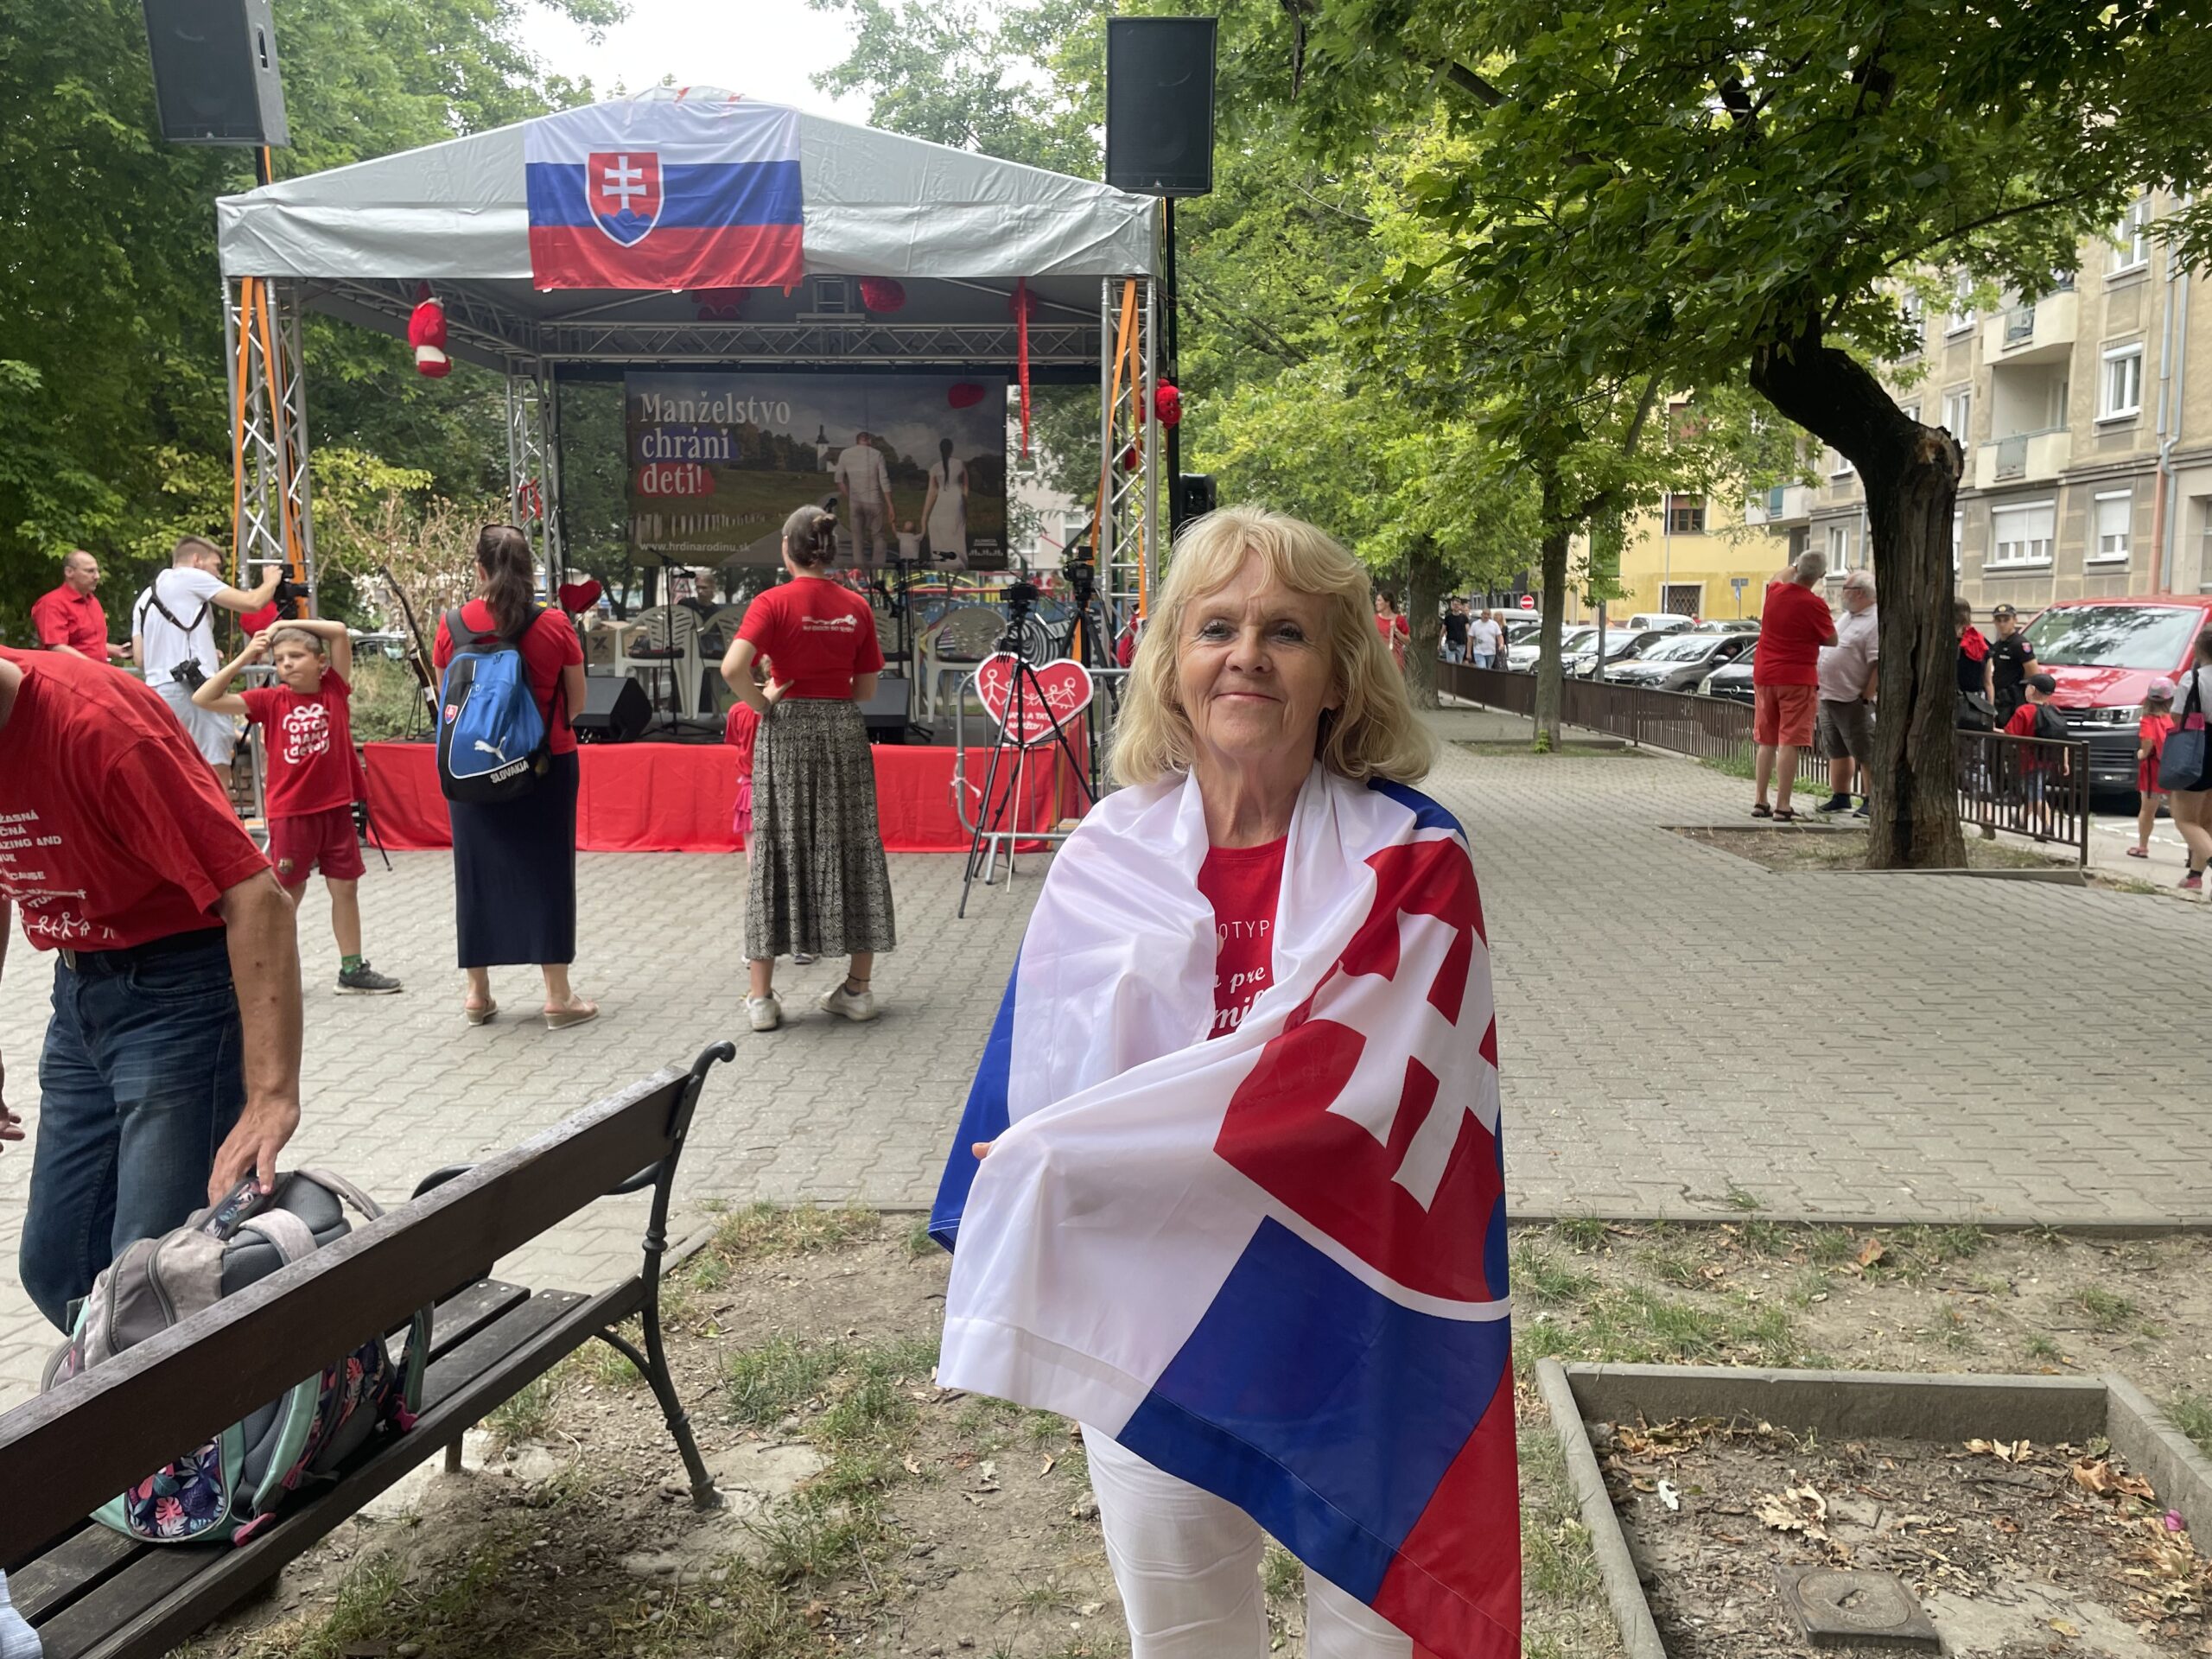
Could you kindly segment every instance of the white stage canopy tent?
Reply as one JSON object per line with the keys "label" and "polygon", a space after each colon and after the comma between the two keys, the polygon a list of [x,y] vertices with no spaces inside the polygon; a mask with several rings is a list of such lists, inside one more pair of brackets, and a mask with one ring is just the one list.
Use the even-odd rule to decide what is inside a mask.
{"label": "white stage canopy tent", "polygon": [[[1156,540],[1159,430],[1151,406],[1160,217],[1156,199],[866,127],[797,111],[805,274],[792,291],[749,286],[741,295],[648,289],[541,289],[533,284],[525,155],[532,129],[572,111],[261,187],[218,201],[219,254],[226,287],[239,495],[238,560],[283,558],[310,587],[314,578],[306,398],[296,340],[301,313],[313,310],[401,336],[424,283],[445,306],[450,355],[507,376],[511,480],[518,518],[537,538],[550,575],[561,569],[556,374],[563,365],[956,370],[1014,379],[1018,353],[1015,283],[1030,295],[1027,359],[1040,380],[1098,374],[1102,454],[1136,454],[1136,464],[1104,468],[1110,498],[1097,554],[1104,585],[1134,594]],[[665,100],[728,109],[729,94],[695,88],[596,105],[617,123]],[[869,313],[860,295],[859,277],[894,278],[906,299],[895,312]]]}

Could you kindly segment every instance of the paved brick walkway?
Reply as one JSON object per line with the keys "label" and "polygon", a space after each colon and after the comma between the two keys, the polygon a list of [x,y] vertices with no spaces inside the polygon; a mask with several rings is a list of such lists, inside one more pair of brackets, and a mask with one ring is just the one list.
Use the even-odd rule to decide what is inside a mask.
{"label": "paved brick walkway", "polygon": [[[1667,832],[1662,823],[1738,822],[1745,785],[1668,757],[1535,759],[1450,750],[1433,785],[1471,833],[1494,944],[1514,1197],[1524,1212],[1690,1217],[1729,1214],[1732,1188],[1775,1215],[2109,1223],[2212,1221],[2212,1122],[2194,1053],[2171,1033],[2212,994],[2211,920],[2193,906],[2141,895],[1953,878],[1777,874]],[[371,956],[410,986],[397,999],[329,996],[335,962],[319,899],[302,916],[309,979],[306,1120],[293,1157],[333,1166],[396,1200],[428,1169],[501,1150],[594,1096],[729,1034],[741,1054],[712,1084],[684,1161],[683,1220],[701,1220],[702,1199],[810,1198],[925,1206],[1042,865],[955,916],[958,858],[893,859],[903,948],[878,966],[883,1020],[853,1028],[810,1009],[834,963],[784,975],[795,1025],[770,1038],[741,1030],[742,860],[734,857],[593,855],[582,859],[579,985],[607,1007],[601,1023],[559,1034],[532,1020],[533,976],[494,976],[507,1012],[486,1029],[464,1026],[450,962],[450,865],[442,855],[401,855],[362,885]],[[509,1265],[520,1276],[594,1288],[630,1262],[644,1216],[638,1199],[607,1204]],[[0,1156],[0,1403],[31,1389],[50,1338],[16,1289],[12,1267],[29,1158],[21,1147]],[[0,1011],[12,1102],[32,1106],[47,969],[18,941]],[[1446,721],[1462,737],[1503,732],[1496,717],[1456,714]]]}

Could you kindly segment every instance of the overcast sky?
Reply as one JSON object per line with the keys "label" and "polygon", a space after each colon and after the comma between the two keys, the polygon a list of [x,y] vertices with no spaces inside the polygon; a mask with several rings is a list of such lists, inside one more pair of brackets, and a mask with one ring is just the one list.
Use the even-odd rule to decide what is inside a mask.
{"label": "overcast sky", "polygon": [[717,86],[766,101],[862,122],[868,113],[865,99],[835,99],[814,88],[810,76],[841,61],[849,46],[849,26],[845,17],[814,11],[801,0],[630,0],[630,16],[594,44],[575,24],[539,7],[525,36],[531,48],[556,72],[590,78],[601,96],[612,94],[618,82],[632,93],[658,83],[667,73],[685,84]]}

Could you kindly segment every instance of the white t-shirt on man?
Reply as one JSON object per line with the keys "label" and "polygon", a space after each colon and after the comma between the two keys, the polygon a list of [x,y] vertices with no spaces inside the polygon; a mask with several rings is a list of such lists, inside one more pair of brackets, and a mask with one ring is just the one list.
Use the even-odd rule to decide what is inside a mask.
{"label": "white t-shirt on man", "polygon": [[1493,620],[1477,616],[1468,623],[1468,650],[1472,654],[1496,656],[1500,648],[1503,636],[1503,626]]}
{"label": "white t-shirt on man", "polygon": [[1816,669],[1819,697],[1827,701],[1851,702],[1860,701],[1878,658],[1878,606],[1870,605],[1865,611],[1854,613],[1847,609],[1835,619],[1836,645],[1821,647]]}
{"label": "white t-shirt on man", "polygon": [[[214,639],[213,595],[227,586],[219,576],[191,565],[162,569],[134,603],[131,632],[143,641],[146,684],[157,690],[171,682],[171,669],[181,661],[193,658],[210,675],[220,665]],[[154,602],[156,595],[171,615],[165,616]]]}
{"label": "white t-shirt on man", "polygon": [[888,471],[882,456],[869,445],[856,443],[846,446],[840,453],[834,469],[835,482],[849,495],[856,509],[877,510],[888,493]]}

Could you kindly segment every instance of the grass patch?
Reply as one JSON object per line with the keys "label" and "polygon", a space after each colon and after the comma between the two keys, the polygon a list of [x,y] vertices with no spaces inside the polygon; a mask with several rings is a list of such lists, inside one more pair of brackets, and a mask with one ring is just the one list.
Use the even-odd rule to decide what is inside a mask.
{"label": "grass patch", "polygon": [[918,1260],[936,1254],[941,1248],[931,1235],[930,1223],[927,1216],[916,1218],[906,1233],[905,1242],[906,1252],[908,1261]]}
{"label": "grass patch", "polygon": [[1261,1571],[1264,1593],[1270,1601],[1290,1601],[1303,1595],[1304,1571],[1302,1566],[1289,1551],[1271,1538],[1266,1541]]}
{"label": "grass patch", "polygon": [[1516,1330],[1516,1361],[1526,1368],[1542,1357],[1621,1363],[1750,1362],[1780,1366],[1807,1362],[1791,1310],[1778,1301],[1755,1302],[1742,1295],[1693,1303],[1640,1285],[1602,1286],[1569,1314],[1544,1313],[1522,1323]]}
{"label": "grass patch", "polygon": [[2061,1363],[2064,1357],[2058,1344],[2040,1332],[2029,1334],[2024,1342],[2024,1350],[2030,1357],[2049,1363]]}
{"label": "grass patch", "polygon": [[514,1540],[503,1537],[478,1546],[435,1575],[410,1585],[404,1563],[391,1553],[378,1551],[365,1557],[341,1580],[329,1611],[315,1625],[286,1624],[261,1636],[248,1650],[249,1659],[344,1659],[350,1652],[409,1641],[419,1643],[429,1656],[461,1655],[474,1646],[462,1632],[468,1617],[484,1596],[499,1584],[517,1554]]}
{"label": "grass patch", "polygon": [[2079,1290],[2072,1299],[2075,1306],[2090,1319],[2094,1329],[2101,1333],[2115,1333],[2137,1319],[2138,1308],[2130,1299],[2094,1286]]}
{"label": "grass patch", "polygon": [[1510,1259],[1510,1281],[1516,1294],[1541,1306],[1580,1304],[1593,1289],[1596,1282],[1590,1275],[1573,1268],[1531,1237],[1524,1236],[1515,1243]]}
{"label": "grass patch", "polygon": [[1777,1259],[1788,1256],[1792,1251],[1792,1241],[1788,1229],[1777,1223],[1764,1217],[1754,1217],[1741,1224],[1740,1236],[1745,1249],[1754,1255],[1764,1258]]}
{"label": "grass patch", "polygon": [[2169,1403],[2168,1414],[2176,1427],[2208,1455],[2212,1455],[2212,1398],[2183,1392]]}
{"label": "grass patch", "polygon": [[1848,1230],[1834,1227],[1815,1227],[1811,1229],[1807,1242],[1808,1256],[1812,1262],[1822,1268],[1840,1266],[1854,1259],[1859,1248],[1859,1243]]}
{"label": "grass patch", "polygon": [[875,1236],[881,1230],[881,1218],[874,1211],[854,1207],[826,1208],[811,1205],[788,1206],[761,1201],[724,1215],[702,1255],[718,1256],[728,1266],[830,1249]]}
{"label": "grass patch", "polygon": [[525,1440],[542,1439],[550,1432],[560,1389],[559,1372],[555,1370],[532,1381],[486,1415],[483,1422],[502,1449]]}
{"label": "grass patch", "polygon": [[1567,1217],[1554,1222],[1551,1231],[1561,1243],[1580,1253],[1593,1252],[1604,1249],[1607,1243],[1608,1230],[1605,1223],[1594,1217]]}
{"label": "grass patch", "polygon": [[1526,1626],[1523,1635],[1522,1659],[1592,1659],[1620,1653],[1591,1544],[1567,1478],[1564,1454],[1541,1398],[1524,1394],[1517,1408],[1521,1421],[1517,1437],[1522,1500],[1521,1521]]}
{"label": "grass patch", "polygon": [[1700,1262],[1687,1244],[1656,1243],[1643,1247],[1637,1252],[1637,1261],[1656,1277],[1669,1284],[1683,1287],[1694,1287],[1703,1283]]}
{"label": "grass patch", "polygon": [[[602,1340],[593,1339],[567,1360],[566,1366],[595,1385],[607,1388],[626,1388],[643,1384],[643,1376],[626,1357]],[[635,1326],[628,1327],[622,1334],[636,1338]]]}
{"label": "grass patch", "polygon": [[829,1381],[838,1370],[844,1357],[837,1344],[809,1344],[790,1338],[779,1338],[731,1354],[725,1364],[725,1394],[731,1414],[740,1423],[773,1424],[822,1398]]}

